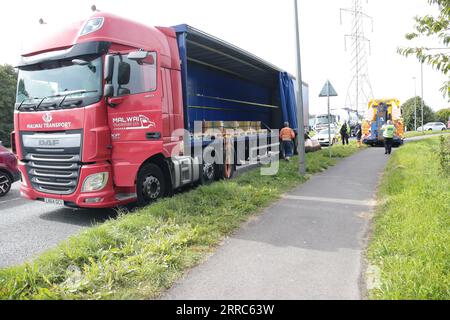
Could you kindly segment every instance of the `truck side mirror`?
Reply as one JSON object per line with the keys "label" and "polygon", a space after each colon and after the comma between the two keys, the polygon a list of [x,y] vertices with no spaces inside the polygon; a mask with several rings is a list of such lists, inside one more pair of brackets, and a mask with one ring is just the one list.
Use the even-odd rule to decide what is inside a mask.
{"label": "truck side mirror", "polygon": [[104,89],[104,96],[106,99],[110,98],[114,96],[114,86],[111,84],[105,84]]}
{"label": "truck side mirror", "polygon": [[104,73],[104,77],[106,82],[111,82],[113,77],[114,67],[114,56],[110,55],[106,55],[105,60]]}

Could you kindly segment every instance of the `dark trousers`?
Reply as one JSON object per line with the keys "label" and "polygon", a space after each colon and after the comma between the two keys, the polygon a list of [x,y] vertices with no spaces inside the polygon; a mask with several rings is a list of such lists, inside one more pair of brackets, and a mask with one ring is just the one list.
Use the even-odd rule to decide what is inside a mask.
{"label": "dark trousers", "polygon": [[283,153],[284,158],[289,157],[289,158],[293,156],[294,150],[294,145],[292,141],[282,141],[282,145]]}
{"label": "dark trousers", "polygon": [[385,138],[385,142],[384,140],[385,146],[385,154],[391,154],[392,150],[393,142],[393,138]]}
{"label": "dark trousers", "polygon": [[347,134],[341,134],[342,142],[344,146],[346,144],[349,145],[349,135]]}

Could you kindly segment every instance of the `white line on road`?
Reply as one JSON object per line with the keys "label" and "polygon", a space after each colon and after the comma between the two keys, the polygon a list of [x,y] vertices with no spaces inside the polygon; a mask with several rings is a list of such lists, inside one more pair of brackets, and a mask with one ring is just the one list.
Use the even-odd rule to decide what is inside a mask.
{"label": "white line on road", "polygon": [[289,200],[311,201],[342,204],[352,205],[363,206],[369,206],[371,207],[376,205],[376,201],[374,200],[363,200],[341,199],[332,198],[314,197],[298,196],[290,195],[285,195],[281,198]]}

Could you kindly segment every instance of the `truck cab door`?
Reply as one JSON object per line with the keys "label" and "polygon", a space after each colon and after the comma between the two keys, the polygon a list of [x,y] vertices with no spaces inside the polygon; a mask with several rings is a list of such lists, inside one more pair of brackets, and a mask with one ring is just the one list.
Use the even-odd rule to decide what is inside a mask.
{"label": "truck cab door", "polygon": [[137,171],[144,161],[154,155],[162,152],[163,148],[162,133],[161,85],[160,84],[158,54],[150,51],[147,59],[140,61],[129,59],[128,52],[114,55],[113,77],[110,82],[114,91],[108,99],[108,122],[111,130],[112,144],[112,160],[115,186],[124,187],[129,187],[134,185]]}
{"label": "truck cab door", "polygon": [[170,70],[163,68],[161,70],[162,87],[163,85],[162,92],[162,108],[163,130],[163,136],[164,140],[170,141],[172,133],[174,130],[173,101],[171,81]]}

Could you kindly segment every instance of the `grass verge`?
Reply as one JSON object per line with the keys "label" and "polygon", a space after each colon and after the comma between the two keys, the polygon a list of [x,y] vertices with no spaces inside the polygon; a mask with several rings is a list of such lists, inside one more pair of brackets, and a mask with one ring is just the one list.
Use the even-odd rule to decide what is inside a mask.
{"label": "grass verge", "polygon": [[[248,219],[279,198],[281,194],[305,181],[298,174],[296,158],[291,163],[281,162],[278,176],[260,176],[260,169],[248,172],[230,181],[222,181],[165,199],[132,214],[122,215],[118,218],[88,229],[64,242],[57,247],[45,253],[29,264],[0,270],[0,299],[141,299],[156,298],[188,269],[200,263],[224,237],[230,234]],[[306,156],[308,174],[319,172],[336,163],[337,159],[351,155],[359,149],[353,144],[347,147],[339,146],[333,147],[334,158],[329,159],[327,149]]]}
{"label": "grass verge", "polygon": [[406,132],[405,134],[405,138],[409,138],[421,136],[434,135],[438,135],[444,133],[450,133],[450,130],[448,130],[440,132],[436,131],[432,131],[418,132],[414,131]]}
{"label": "grass verge", "polygon": [[373,237],[369,247],[368,256],[371,264],[379,268],[381,277],[381,286],[371,291],[369,296],[373,299],[450,299],[450,177],[444,175],[439,162],[439,137],[408,143],[394,154],[390,160],[385,172],[378,195],[380,202],[375,220]]}

